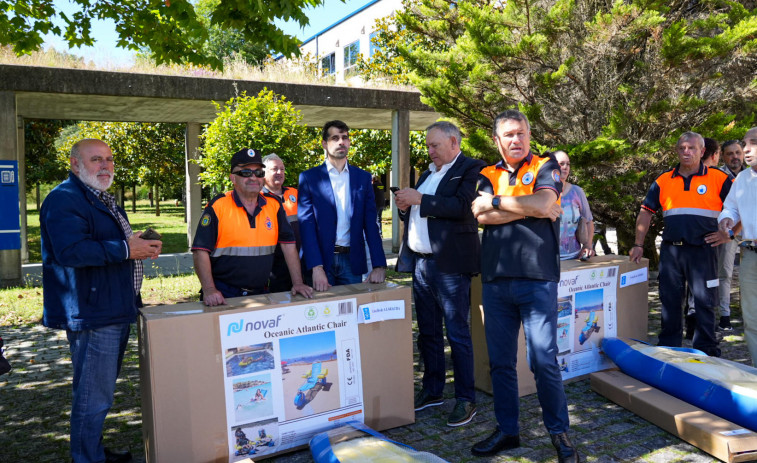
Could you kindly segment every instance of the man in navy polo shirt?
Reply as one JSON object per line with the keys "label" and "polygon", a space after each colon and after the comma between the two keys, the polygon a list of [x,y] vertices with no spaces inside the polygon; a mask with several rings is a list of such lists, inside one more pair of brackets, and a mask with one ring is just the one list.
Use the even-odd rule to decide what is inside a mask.
{"label": "man in navy polo shirt", "polygon": [[579,462],[578,454],[568,437],[569,420],[562,380],[556,357],[558,351],[556,342],[557,320],[557,286],[560,274],[559,245],[559,218],[562,212],[558,201],[562,188],[559,163],[552,158],[538,156],[530,151],[530,126],[525,114],[510,109],[495,117],[493,138],[503,160],[482,170],[479,179],[479,197],[473,201],[472,210],[479,223],[485,225],[482,244],[482,273],[485,328],[492,381],[497,428],[490,436],[472,447],[472,453],[477,456],[487,456],[520,446],[518,415],[519,402],[516,367],[518,333],[522,322],[526,335],[529,365],[534,374],[545,426],[557,451],[559,462]]}

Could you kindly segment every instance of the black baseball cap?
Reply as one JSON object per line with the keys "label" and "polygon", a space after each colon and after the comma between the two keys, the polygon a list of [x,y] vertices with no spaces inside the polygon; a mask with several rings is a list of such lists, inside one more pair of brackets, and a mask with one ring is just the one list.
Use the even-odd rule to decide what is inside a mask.
{"label": "black baseball cap", "polygon": [[251,148],[246,148],[237,152],[232,156],[231,161],[231,171],[237,166],[242,166],[250,164],[259,164],[263,166],[262,157],[259,151]]}

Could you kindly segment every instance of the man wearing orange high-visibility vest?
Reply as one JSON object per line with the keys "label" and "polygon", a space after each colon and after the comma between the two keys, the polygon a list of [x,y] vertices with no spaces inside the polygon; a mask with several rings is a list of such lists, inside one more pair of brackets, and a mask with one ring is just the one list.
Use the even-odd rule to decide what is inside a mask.
{"label": "man wearing orange high-visibility vest", "polygon": [[705,166],[701,161],[705,148],[703,136],[693,132],[685,132],[680,137],[675,147],[680,163],[674,168],[663,173],[653,182],[641,207],[636,224],[636,240],[630,252],[630,259],[638,264],[643,254],[643,245],[653,216],[658,210],[662,211],[664,226],[660,251],[659,274],[659,289],[662,317],[658,345],[678,347],[682,346],[683,328],[683,302],[685,295],[685,282],[690,286],[696,309],[696,326],[692,344],[696,348],[710,355],[719,357],[721,353],[715,333],[715,309],[719,300],[718,288],[719,284],[716,246],[729,240],[727,234],[719,232],[717,220],[732,184],[727,174],[717,169]]}
{"label": "man wearing orange high-visibility vest", "polygon": [[[301,247],[301,243],[297,213],[298,209],[298,189],[284,185],[286,177],[283,160],[274,152],[263,157],[263,163],[265,167],[265,172],[263,192],[264,196],[278,200],[281,204],[294,234],[298,253]],[[292,284],[285,258],[280,244],[275,250],[273,265],[269,281],[269,292],[277,292],[290,291]]]}
{"label": "man wearing orange high-visibility vest", "polygon": [[485,225],[482,243],[482,293],[486,336],[494,398],[494,411],[497,427],[489,437],[473,446],[471,450],[475,456],[488,456],[520,446],[518,409],[519,405],[516,367],[518,334],[522,323],[527,343],[529,366],[535,377],[544,424],[556,449],[559,463],[578,463],[579,455],[568,436],[569,422],[567,403],[557,359],[557,287],[560,275],[559,242],[559,218],[562,212],[558,202],[562,187],[560,166],[555,159],[540,156],[530,151],[530,125],[525,115],[514,109],[498,114],[494,122],[493,139],[503,159],[496,164],[483,169],[479,176],[479,197],[473,201],[472,210],[479,223]]}
{"label": "man wearing orange high-visibility vest", "polygon": [[264,197],[261,192],[265,174],[260,153],[253,149],[244,149],[232,155],[230,176],[234,189],[213,199],[206,208],[200,220],[192,248],[195,270],[201,282],[203,303],[209,306],[225,304],[225,298],[267,293],[267,284],[273,262],[276,245],[280,242],[293,283],[292,294],[298,293],[311,298],[313,289],[303,283],[294,235],[288,223],[284,209],[278,200]]}

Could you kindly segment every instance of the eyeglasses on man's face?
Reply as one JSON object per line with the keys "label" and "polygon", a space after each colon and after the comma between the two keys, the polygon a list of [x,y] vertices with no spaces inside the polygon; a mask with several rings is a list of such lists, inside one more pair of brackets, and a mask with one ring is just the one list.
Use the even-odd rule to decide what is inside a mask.
{"label": "eyeglasses on man's face", "polygon": [[265,175],[265,169],[241,169],[241,170],[230,172],[233,174],[241,177],[248,178],[254,176],[258,178],[263,178]]}

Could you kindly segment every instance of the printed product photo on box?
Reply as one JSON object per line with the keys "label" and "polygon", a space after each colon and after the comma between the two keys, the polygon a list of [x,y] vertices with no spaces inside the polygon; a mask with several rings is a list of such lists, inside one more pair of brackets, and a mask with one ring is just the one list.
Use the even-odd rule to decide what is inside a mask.
{"label": "printed product photo on box", "polygon": [[573,271],[562,272],[558,286],[558,317],[557,328],[558,360],[563,380],[611,367],[613,363],[599,352],[602,338],[617,336],[617,302],[616,293],[618,266],[611,267],[591,268]]}
{"label": "printed product photo on box", "polygon": [[217,373],[223,375],[231,462],[278,452],[307,444],[314,434],[331,428],[341,420],[364,420],[356,298],[326,302],[314,302],[284,308],[219,315],[223,369]]}

